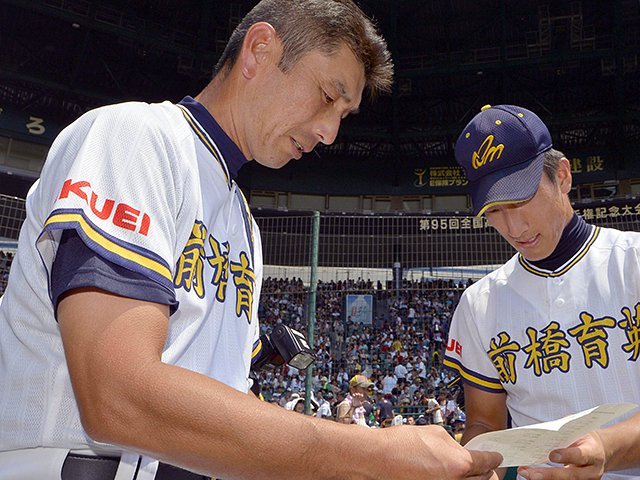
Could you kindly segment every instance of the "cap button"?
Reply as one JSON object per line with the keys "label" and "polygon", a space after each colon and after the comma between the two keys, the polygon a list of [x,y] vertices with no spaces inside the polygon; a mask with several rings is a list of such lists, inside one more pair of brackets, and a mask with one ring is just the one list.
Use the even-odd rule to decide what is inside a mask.
{"label": "cap button", "polygon": [[481,109],[481,111],[484,111],[492,107],[491,106],[490,104],[486,104],[488,105],[484,105]]}

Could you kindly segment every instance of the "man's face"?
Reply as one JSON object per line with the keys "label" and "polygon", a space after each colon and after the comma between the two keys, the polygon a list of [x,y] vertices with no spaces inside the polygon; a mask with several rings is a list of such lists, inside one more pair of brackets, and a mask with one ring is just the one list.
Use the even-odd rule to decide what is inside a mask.
{"label": "man's face", "polygon": [[360,104],[365,83],[364,68],[348,47],[342,45],[331,57],[317,51],[306,53],[287,73],[283,73],[275,63],[265,65],[256,79],[253,97],[245,114],[246,142],[250,157],[266,167],[280,168],[293,159],[300,159],[304,152],[311,152],[318,143],[329,144],[334,142],[342,119],[351,113],[356,112]]}
{"label": "man's face", "polygon": [[[566,193],[566,183],[558,176],[555,184],[548,178],[547,174],[543,172],[540,184],[536,193],[529,201],[500,205],[486,210],[485,215],[489,223],[526,259],[532,261],[541,260],[548,257],[555,249],[565,227],[573,214]],[[566,168],[563,164],[559,168]]]}

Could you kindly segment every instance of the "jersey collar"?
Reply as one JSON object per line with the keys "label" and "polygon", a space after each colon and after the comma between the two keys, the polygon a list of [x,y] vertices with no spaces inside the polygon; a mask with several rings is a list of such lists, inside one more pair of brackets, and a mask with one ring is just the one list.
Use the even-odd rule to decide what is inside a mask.
{"label": "jersey collar", "polygon": [[519,263],[529,272],[536,275],[544,277],[558,277],[565,273],[582,259],[586,254],[595,241],[600,231],[600,227],[587,224],[583,219],[575,215],[574,219],[567,226],[555,251],[546,259],[534,262],[526,260],[520,253],[518,256]]}
{"label": "jersey collar", "polygon": [[189,112],[198,123],[215,143],[223,157],[232,180],[236,177],[240,168],[248,161],[239,148],[223,130],[208,110],[200,103],[191,97],[186,95],[178,104],[187,108]]}

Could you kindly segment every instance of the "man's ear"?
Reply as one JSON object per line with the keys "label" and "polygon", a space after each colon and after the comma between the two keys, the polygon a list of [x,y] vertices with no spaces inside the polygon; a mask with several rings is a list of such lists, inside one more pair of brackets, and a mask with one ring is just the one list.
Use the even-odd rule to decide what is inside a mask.
{"label": "man's ear", "polygon": [[244,38],[239,57],[239,61],[242,73],[247,78],[253,78],[258,71],[259,67],[266,65],[270,62],[275,62],[279,61],[280,55],[280,43],[273,26],[266,22],[259,22],[252,25],[248,30]]}
{"label": "man's ear", "polygon": [[572,186],[572,182],[571,165],[567,158],[564,157],[560,159],[557,172],[556,174],[558,183],[563,194],[568,194],[571,190]]}

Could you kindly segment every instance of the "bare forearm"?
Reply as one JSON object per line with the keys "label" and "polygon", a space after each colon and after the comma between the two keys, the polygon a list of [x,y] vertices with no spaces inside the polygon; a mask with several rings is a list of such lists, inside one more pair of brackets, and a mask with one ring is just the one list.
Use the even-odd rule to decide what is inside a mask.
{"label": "bare forearm", "polygon": [[[354,471],[357,465],[367,465],[365,460],[353,462],[353,453],[339,462],[340,457],[349,449],[340,447],[343,442],[366,444],[368,431],[303,416],[260,401],[209,378],[174,366],[159,364],[145,373],[146,381],[138,395],[118,400],[118,412],[105,440],[144,452],[168,462],[201,472],[226,478],[317,478],[320,471],[329,478],[367,478],[363,472]],[[349,465],[350,474],[345,477],[345,471],[331,471],[331,465]],[[328,463],[327,458],[336,459]],[[321,459],[316,452],[322,452]]]}
{"label": "bare forearm", "polygon": [[469,452],[463,449],[440,427],[371,429],[311,418],[270,405],[201,374],[160,362],[167,331],[167,307],[93,292],[83,292],[65,298],[59,305],[58,317],[70,374],[85,430],[93,439],[122,446],[192,470],[226,478],[297,479],[402,479],[425,478],[454,480],[468,477],[487,479],[499,461],[500,455],[483,452]]}
{"label": "bare forearm", "polygon": [[460,442],[463,446],[467,443],[473,438],[478,435],[491,431],[496,430],[497,429],[493,428],[481,423],[474,423],[472,424],[467,424],[466,426]]}
{"label": "bare forearm", "polygon": [[476,475],[495,467],[500,459],[494,454],[464,451],[442,428],[436,426],[371,429],[308,417],[270,405],[203,376],[173,366],[161,365],[156,372],[147,372],[149,379],[142,391],[162,391],[163,395],[127,401],[129,413],[117,422],[123,443],[168,462],[211,475],[227,478],[296,479],[348,479],[361,480],[430,478],[434,479],[489,478],[488,474]]}
{"label": "bare forearm", "polygon": [[601,437],[605,450],[605,467],[606,471],[612,471],[636,467],[640,467],[640,454],[637,447],[640,443],[640,413],[636,415],[627,420],[606,429],[598,430],[595,433]]}
{"label": "bare forearm", "polygon": [[[350,432],[324,432],[330,428],[348,427],[309,418],[267,404],[201,374],[161,362],[161,356],[166,337],[167,325],[167,307],[108,295],[98,292],[83,292],[63,299],[58,309],[59,321],[72,382],[85,430],[93,439],[132,449],[189,469],[227,478],[309,478],[320,471],[320,463],[314,452],[324,450],[338,460],[350,450],[338,447],[343,438],[358,444]],[[366,460],[357,465],[367,465]]]}

